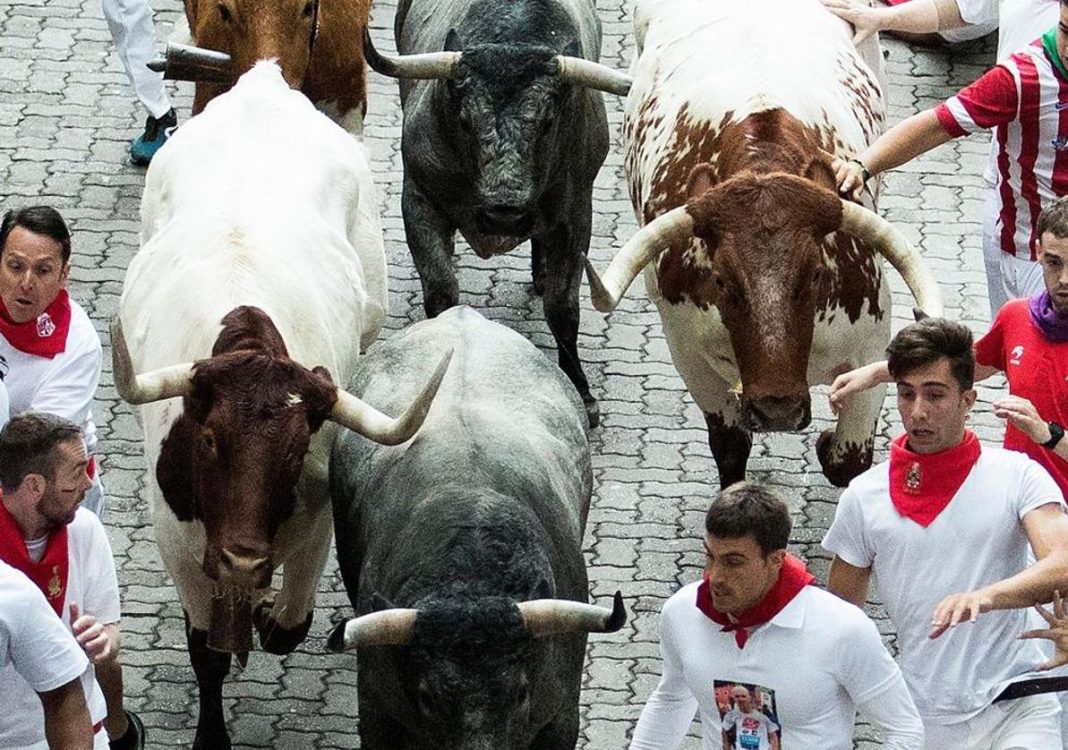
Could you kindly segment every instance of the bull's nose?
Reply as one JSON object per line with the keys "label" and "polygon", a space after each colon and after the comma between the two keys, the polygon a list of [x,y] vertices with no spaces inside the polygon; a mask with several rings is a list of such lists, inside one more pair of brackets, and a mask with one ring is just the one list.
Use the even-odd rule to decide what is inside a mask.
{"label": "bull's nose", "polygon": [[480,231],[489,234],[501,234],[520,235],[529,231],[532,224],[531,216],[525,207],[512,204],[490,204],[480,209],[476,216]]}
{"label": "bull's nose", "polygon": [[220,581],[240,588],[261,589],[266,588],[270,585],[272,574],[271,560],[269,556],[248,554],[244,551],[234,551],[224,548],[221,552],[218,565]]}
{"label": "bull's nose", "polygon": [[807,397],[768,395],[749,401],[746,409],[748,426],[755,431],[791,431],[805,429],[811,420],[810,401]]}

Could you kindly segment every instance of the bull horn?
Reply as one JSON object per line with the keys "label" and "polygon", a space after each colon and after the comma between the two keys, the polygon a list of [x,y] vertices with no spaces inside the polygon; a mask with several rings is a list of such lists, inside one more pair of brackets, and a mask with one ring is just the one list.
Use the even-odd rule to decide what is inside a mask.
{"label": "bull horn", "polygon": [[339,388],[338,399],[330,414],[329,419],[377,443],[388,445],[396,445],[411,439],[422,425],[449,366],[454,351],[450,348],[439,363],[430,380],[401,417],[394,419],[373,408],[361,399]]}
{"label": "bull horn", "polygon": [[412,630],[418,614],[418,609],[395,608],[371,613],[339,623],[328,636],[326,646],[328,651],[337,653],[342,651],[374,646],[405,645],[410,641]]}
{"label": "bull horn", "polygon": [[612,609],[569,600],[547,599],[521,602],[517,605],[522,615],[526,629],[534,638],[563,633],[615,632],[621,628],[626,621],[627,617],[621,593],[617,591],[614,596]]}
{"label": "bull horn", "polygon": [[895,269],[904,279],[916,301],[918,310],[924,314],[933,317],[942,317],[943,305],[939,286],[920,255],[897,228],[878,214],[852,201],[842,200],[842,217],[840,230],[874,247]]}
{"label": "bull horn", "polygon": [[569,83],[621,96],[625,96],[629,93],[633,80],[630,76],[602,64],[577,57],[558,55],[554,58],[558,67],[556,74]]}
{"label": "bull horn", "polygon": [[231,83],[234,77],[231,58],[228,54],[214,50],[174,43],[168,43],[164,57],[147,62],[147,66],[150,70],[163,73],[165,79],[180,81]]}
{"label": "bull horn", "polygon": [[403,79],[442,79],[454,77],[459,63],[462,56],[461,52],[449,51],[408,55],[400,55],[393,57],[383,55],[377,51],[373,44],[369,30],[365,28],[363,41],[365,58],[369,66],[378,73],[389,77]]}
{"label": "bull horn", "polygon": [[116,316],[110,323],[112,351],[113,377],[117,391],[123,400],[134,405],[149,403],[170,398],[188,395],[191,390],[192,363],[188,363],[162,368],[140,375],[136,375],[125,339],[120,318]]}
{"label": "bull horn", "polygon": [[680,206],[660,216],[640,229],[615,256],[603,276],[599,276],[587,258],[586,270],[591,289],[591,298],[595,308],[601,312],[611,312],[619,304],[630,285],[647,264],[655,259],[674,242],[692,236],[694,222],[686,207]]}

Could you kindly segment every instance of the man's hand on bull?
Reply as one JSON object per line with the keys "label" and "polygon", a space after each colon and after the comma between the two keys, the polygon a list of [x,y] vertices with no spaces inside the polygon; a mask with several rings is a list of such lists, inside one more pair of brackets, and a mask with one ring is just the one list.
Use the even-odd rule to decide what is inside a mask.
{"label": "man's hand on bull", "polygon": [[821,0],[822,4],[832,13],[854,26],[853,44],[858,45],[872,35],[884,29],[885,14],[866,5],[858,3],[853,0]]}
{"label": "man's hand on bull", "polygon": [[855,157],[848,159],[835,158],[832,162],[832,167],[835,172],[839,193],[854,200],[859,201],[867,180],[871,177],[869,171],[860,159]]}
{"label": "man's hand on bull", "polygon": [[852,394],[864,391],[883,383],[889,382],[890,378],[886,361],[879,361],[849,371],[837,376],[830,387],[828,398],[830,408],[834,414],[838,415],[848,399]]}
{"label": "man's hand on bull", "polygon": [[100,623],[95,616],[87,614],[80,614],[78,605],[72,603],[69,608],[72,631],[77,641],[93,664],[99,664],[113,658],[117,652],[116,635],[115,629]]}

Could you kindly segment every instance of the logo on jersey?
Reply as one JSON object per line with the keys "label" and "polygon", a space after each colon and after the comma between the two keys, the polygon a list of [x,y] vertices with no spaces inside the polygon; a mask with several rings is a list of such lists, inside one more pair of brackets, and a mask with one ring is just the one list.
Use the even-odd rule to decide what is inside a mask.
{"label": "logo on jersey", "polygon": [[38,337],[43,338],[51,337],[56,330],[56,325],[48,313],[44,312],[37,318],[36,325]]}
{"label": "logo on jersey", "polygon": [[1025,350],[1023,345],[1017,345],[1012,350],[1010,356],[1010,364],[1015,365],[1020,365]]}

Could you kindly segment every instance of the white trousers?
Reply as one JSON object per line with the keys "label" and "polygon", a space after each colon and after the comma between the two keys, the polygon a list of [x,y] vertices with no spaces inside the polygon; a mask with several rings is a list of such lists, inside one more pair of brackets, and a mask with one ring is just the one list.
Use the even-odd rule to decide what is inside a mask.
{"label": "white trousers", "polygon": [[1017,257],[1001,251],[999,231],[997,224],[998,214],[997,189],[988,183],[983,220],[983,249],[991,317],[992,321],[1003,305],[1011,299],[1033,296],[1043,291],[1045,287],[1041,266],[1038,262],[1025,257]]}
{"label": "white trousers", "polygon": [[1063,750],[1060,726],[1060,706],[1056,694],[1043,694],[1020,699],[993,703],[973,718],[961,723],[946,725],[925,724],[925,750]]}
{"label": "white trousers", "polygon": [[147,0],[102,0],[103,12],[120,59],[130,79],[137,97],[152,117],[159,118],[171,110],[171,104],[164,88],[162,74],[150,71],[146,64],[156,57],[156,38],[152,10]]}

